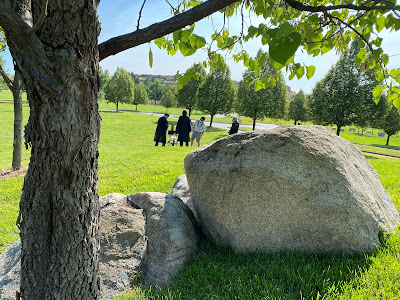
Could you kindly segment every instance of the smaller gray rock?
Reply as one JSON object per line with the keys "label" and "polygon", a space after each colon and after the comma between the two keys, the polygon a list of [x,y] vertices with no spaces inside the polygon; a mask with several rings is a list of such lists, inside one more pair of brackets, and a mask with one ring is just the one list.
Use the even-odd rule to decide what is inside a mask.
{"label": "smaller gray rock", "polygon": [[21,241],[19,240],[12,245],[4,252],[0,256],[0,299],[15,299],[16,291],[19,291],[20,281],[20,268],[21,246]]}
{"label": "smaller gray rock", "polygon": [[199,221],[198,215],[194,207],[190,193],[186,175],[184,174],[178,177],[172,189],[171,194],[176,196],[182,200],[190,209],[193,213],[196,220],[197,220],[198,224],[200,224],[200,219]]}
{"label": "smaller gray rock", "polygon": [[133,274],[137,274],[141,265],[146,247],[146,243],[144,235],[145,229],[145,218],[143,214],[143,210],[127,201],[127,196],[122,194],[113,193],[100,198],[101,215],[100,220],[100,235],[101,243],[99,271],[101,282],[101,293],[102,297],[111,298],[116,296],[130,287],[131,278]]}
{"label": "smaller gray rock", "polygon": [[[100,229],[101,248],[100,252],[99,273],[101,281],[101,294],[102,298],[109,299],[116,296],[126,289],[130,288],[130,283],[132,275],[137,273],[142,263],[146,246],[146,241],[144,235],[145,218],[142,210],[127,201],[127,196],[120,194],[114,193],[99,198],[101,213],[100,220],[101,224]],[[17,241],[10,248],[0,255],[0,300],[14,300],[16,291],[20,289],[20,270],[21,242]]]}
{"label": "smaller gray rock", "polygon": [[143,282],[144,286],[165,286],[170,283],[179,270],[189,262],[199,245],[200,237],[198,228],[192,212],[177,196],[160,193],[139,193],[132,195],[128,195],[128,200],[140,207],[144,209],[146,217],[146,226],[147,246],[146,255],[143,267],[144,273],[144,278]]}

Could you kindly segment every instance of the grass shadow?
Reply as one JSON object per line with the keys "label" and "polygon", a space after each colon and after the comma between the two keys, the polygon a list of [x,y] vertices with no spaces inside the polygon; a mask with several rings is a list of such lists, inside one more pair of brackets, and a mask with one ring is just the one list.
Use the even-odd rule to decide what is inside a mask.
{"label": "grass shadow", "polygon": [[169,288],[151,292],[157,298],[162,298],[174,295],[185,295],[185,299],[303,299],[324,298],[340,291],[342,286],[352,282],[362,272],[366,271],[370,267],[372,254],[344,255],[312,255],[297,253],[290,254],[286,253],[268,254],[238,254],[228,249],[215,246],[207,242],[192,262],[190,267],[180,273]]}

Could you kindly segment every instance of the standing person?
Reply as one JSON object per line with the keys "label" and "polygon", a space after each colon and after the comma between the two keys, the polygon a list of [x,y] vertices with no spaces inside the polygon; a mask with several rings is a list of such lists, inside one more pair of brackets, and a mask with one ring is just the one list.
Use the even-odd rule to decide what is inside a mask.
{"label": "standing person", "polygon": [[169,114],[165,112],[164,116],[160,117],[158,120],[157,126],[154,138],[155,144],[155,146],[158,146],[158,143],[161,142],[163,147],[166,143],[166,135],[168,127],[168,123],[167,118],[168,120]]}
{"label": "standing person", "polygon": [[205,117],[201,117],[200,119],[195,121],[194,126],[193,132],[191,138],[191,146],[193,146],[193,142],[195,138],[198,144],[198,147],[200,147],[200,140],[206,128],[204,121],[205,121]]}
{"label": "standing person", "polygon": [[189,139],[190,139],[189,135],[191,131],[191,121],[189,117],[187,116],[187,112],[188,111],[184,110],[182,112],[182,116],[180,116],[177,123],[176,132],[178,135],[178,141],[180,142],[180,146],[183,146],[183,142],[185,142],[187,147],[189,144]]}
{"label": "standing person", "polygon": [[232,119],[232,125],[229,131],[229,135],[231,135],[237,133],[239,128],[239,124],[237,120],[237,118],[235,115]]}

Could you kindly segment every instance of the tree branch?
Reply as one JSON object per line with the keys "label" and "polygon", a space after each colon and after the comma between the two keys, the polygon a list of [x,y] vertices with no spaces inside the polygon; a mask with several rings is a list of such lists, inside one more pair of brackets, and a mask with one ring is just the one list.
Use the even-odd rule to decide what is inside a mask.
{"label": "tree branch", "polygon": [[395,10],[395,3],[392,3],[388,1],[384,1],[386,5],[378,6],[355,5],[351,3],[345,4],[326,6],[320,5],[322,6],[313,6],[305,5],[302,3],[298,1],[294,0],[282,0],[285,2],[294,9],[302,11],[315,12],[322,12],[341,9],[348,9],[356,11],[360,11],[371,10],[372,8],[376,10]]}
{"label": "tree branch", "polygon": [[47,10],[48,0],[43,0],[41,9],[41,13],[40,16],[38,20],[34,25],[34,26],[26,30],[26,33],[30,35],[34,34],[41,26],[43,23],[47,14]]}
{"label": "tree branch", "polygon": [[239,0],[209,0],[189,10],[179,14],[166,20],[152,25],[146,28],[127,34],[112,38],[104,42],[99,45],[99,59],[102,60],[110,56],[153,40],[164,36],[184,27],[192,24],[208,16],[221,9],[238,1]]}
{"label": "tree branch", "polygon": [[139,13],[139,17],[137,23],[137,30],[139,30],[140,21],[142,14],[143,9],[146,2],[146,0],[144,0],[140,10]]}
{"label": "tree branch", "polygon": [[7,75],[4,70],[1,66],[0,64],[0,73],[8,87],[12,92],[13,90],[13,83],[9,77]]}

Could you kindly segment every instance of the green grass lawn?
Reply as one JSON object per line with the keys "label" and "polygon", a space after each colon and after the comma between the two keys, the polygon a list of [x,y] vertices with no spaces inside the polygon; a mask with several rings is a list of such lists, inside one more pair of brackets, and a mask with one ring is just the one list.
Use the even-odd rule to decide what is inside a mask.
{"label": "green grass lawn", "polygon": [[[358,255],[306,255],[298,253],[294,254],[258,254],[238,255],[227,249],[220,249],[209,243],[205,244],[190,264],[178,276],[169,288],[148,290],[139,287],[121,294],[117,299],[233,299],[400,299],[400,232],[391,236],[386,246],[374,253]],[[189,147],[154,147],[153,138],[158,117],[127,112],[101,111],[102,125],[99,147],[99,180],[98,187],[100,196],[113,192],[126,194],[153,191],[169,193],[177,177],[184,173],[183,158],[193,149]],[[0,179],[0,253],[18,239],[18,231],[15,223],[18,213],[18,203],[23,182],[23,176]],[[393,199],[398,209],[400,209],[400,183],[398,179],[398,171],[400,167],[400,159],[379,157],[367,155],[369,161],[378,172],[383,184]],[[0,103],[0,169],[7,169],[11,163],[11,155],[6,154],[12,147],[12,103]],[[202,144],[211,142],[226,135],[226,130],[214,128],[207,130],[202,140]],[[366,144],[379,144],[378,137],[360,136],[346,132],[343,137]],[[30,151],[25,151],[23,164],[27,164]],[[393,139],[393,145],[399,147],[398,140]],[[28,113],[28,108],[24,106],[24,114]]]}

